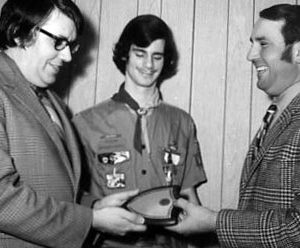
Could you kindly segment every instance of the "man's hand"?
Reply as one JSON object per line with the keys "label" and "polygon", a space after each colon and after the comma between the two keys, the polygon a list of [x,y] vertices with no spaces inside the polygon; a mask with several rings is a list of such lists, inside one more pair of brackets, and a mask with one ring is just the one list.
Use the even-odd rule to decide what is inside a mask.
{"label": "man's hand", "polygon": [[142,232],[146,230],[146,226],[143,225],[144,221],[143,217],[130,212],[122,208],[116,207],[105,207],[107,208],[95,209],[93,211],[93,226],[95,229],[104,233],[108,233],[122,236],[129,232]]}
{"label": "man's hand", "polygon": [[132,197],[138,194],[139,190],[130,190],[132,191],[127,191],[119,193],[117,193],[106,196],[100,200],[96,201],[93,206],[94,209],[100,209],[106,207],[116,207],[121,206],[128,200]]}
{"label": "man's hand", "polygon": [[189,202],[181,198],[176,201],[174,205],[182,209],[183,213],[179,217],[180,219],[178,225],[166,227],[169,230],[180,233],[180,234],[189,235],[205,232],[215,231],[217,215],[218,213],[203,207]]}

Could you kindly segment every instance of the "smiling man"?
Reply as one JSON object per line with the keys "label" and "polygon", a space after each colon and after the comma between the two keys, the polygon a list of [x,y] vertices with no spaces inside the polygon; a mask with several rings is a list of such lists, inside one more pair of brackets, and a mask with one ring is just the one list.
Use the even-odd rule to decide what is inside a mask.
{"label": "smiling man", "polygon": [[[90,166],[91,182],[89,190],[100,197],[131,189],[147,190],[155,187],[171,185],[178,185],[181,189],[181,193],[187,196],[191,202],[198,204],[199,201],[194,187],[205,181],[205,177],[194,123],[191,117],[185,112],[162,101],[158,87],[161,82],[175,74],[178,56],[171,31],[167,25],[158,17],[151,15],[143,15],[135,18],[126,25],[115,47],[113,59],[119,70],[123,73],[125,80],[118,92],[110,99],[78,114],[74,119],[84,145]],[[104,241],[104,246],[115,247],[187,247],[186,243],[159,227],[153,228],[149,227],[148,233],[128,236],[123,238],[109,237]]]}
{"label": "smiling man", "polygon": [[238,247],[242,248],[275,247],[279,248],[300,247],[300,6],[285,4],[270,7],[260,12],[260,17],[255,24],[250,39],[252,44],[248,54],[248,60],[252,62],[257,71],[257,87],[265,92],[271,98],[272,103],[263,119],[263,124],[250,146],[245,162],[241,178],[239,203],[238,210],[223,209],[217,213],[206,208],[189,203],[182,199],[175,203],[185,211],[182,221],[176,226],[169,229],[186,235],[204,232],[215,231],[219,240],[221,247]]}
{"label": "smiling man", "polygon": [[261,18],[255,24],[250,40],[252,44],[248,54],[248,60],[252,62],[256,69],[258,78],[257,87],[265,92],[269,96],[272,98],[279,96],[292,85],[299,83],[299,67],[297,57],[293,57],[293,49],[298,51],[299,44],[287,43],[286,42],[281,31],[285,25],[285,20],[273,20]]}

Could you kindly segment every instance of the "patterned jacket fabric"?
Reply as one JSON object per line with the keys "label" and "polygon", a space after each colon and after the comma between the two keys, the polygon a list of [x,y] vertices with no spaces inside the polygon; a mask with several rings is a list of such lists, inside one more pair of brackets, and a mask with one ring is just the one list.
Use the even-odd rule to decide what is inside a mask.
{"label": "patterned jacket fabric", "polygon": [[261,148],[257,154],[255,154],[255,140],[253,141],[246,158],[242,174],[240,188],[240,198],[238,210],[223,210],[219,213],[217,223],[217,232],[220,243],[222,247],[240,247],[244,248],[274,247],[283,248],[300,247],[300,95],[297,95],[292,101],[275,122],[267,133]]}
{"label": "patterned jacket fabric", "polygon": [[2,52],[0,56],[0,247],[11,248],[24,247],[28,248],[39,247],[81,247],[82,243],[90,228],[92,220],[92,211],[86,207],[73,204],[77,201],[79,178],[81,172],[80,165],[80,159],[76,140],[72,128],[64,111],[60,100],[47,89],[49,95],[59,115],[64,126],[66,137],[66,146],[65,149],[53,123],[39,102],[37,97],[13,61]]}

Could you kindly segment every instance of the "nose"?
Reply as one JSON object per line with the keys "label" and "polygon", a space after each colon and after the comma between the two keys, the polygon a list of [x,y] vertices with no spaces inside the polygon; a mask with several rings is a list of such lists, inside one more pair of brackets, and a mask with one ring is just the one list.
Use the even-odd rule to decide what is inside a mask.
{"label": "nose", "polygon": [[153,66],[153,60],[152,56],[146,56],[144,63],[147,68],[152,68]]}
{"label": "nose", "polygon": [[60,52],[60,56],[64,62],[70,62],[72,59],[72,54],[70,50],[70,48],[71,47],[67,46],[62,50]]}
{"label": "nose", "polygon": [[252,61],[260,57],[258,49],[252,44],[247,54],[247,59],[248,61]]}

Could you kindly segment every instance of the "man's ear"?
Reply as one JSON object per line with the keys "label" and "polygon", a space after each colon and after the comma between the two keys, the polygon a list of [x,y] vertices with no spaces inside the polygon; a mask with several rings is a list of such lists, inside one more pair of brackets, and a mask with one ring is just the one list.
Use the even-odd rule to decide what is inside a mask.
{"label": "man's ear", "polygon": [[18,37],[19,38],[14,38],[14,40],[18,47],[25,48],[30,46],[35,42],[37,34],[35,29],[32,29],[29,34],[27,38],[23,40]]}
{"label": "man's ear", "polygon": [[293,59],[295,63],[300,64],[300,41],[296,42],[293,44],[293,52],[292,50],[293,55]]}

